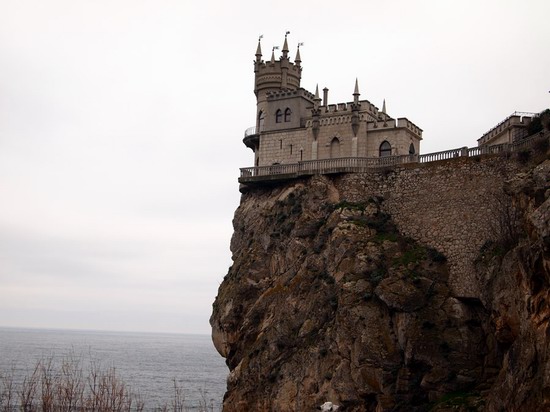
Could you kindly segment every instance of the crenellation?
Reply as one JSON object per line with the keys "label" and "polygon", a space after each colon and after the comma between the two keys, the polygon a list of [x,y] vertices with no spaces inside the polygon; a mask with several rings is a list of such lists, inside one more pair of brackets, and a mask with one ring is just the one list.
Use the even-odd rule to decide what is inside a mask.
{"label": "crenellation", "polygon": [[273,101],[282,99],[290,97],[295,97],[300,96],[312,101],[313,101],[314,95],[306,90],[302,88],[296,89],[286,89],[274,91],[267,92],[266,95],[268,101]]}
{"label": "crenellation", "polygon": [[539,115],[535,113],[531,113],[515,112],[509,116],[485,133],[482,137],[478,139],[478,146],[488,145],[492,145],[504,143],[512,143],[526,136],[527,128],[534,118]]}

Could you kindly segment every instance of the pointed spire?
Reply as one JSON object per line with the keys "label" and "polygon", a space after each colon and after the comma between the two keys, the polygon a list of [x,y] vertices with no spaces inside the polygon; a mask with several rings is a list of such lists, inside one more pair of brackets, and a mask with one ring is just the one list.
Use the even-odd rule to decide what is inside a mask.
{"label": "pointed spire", "polygon": [[295,59],[295,63],[297,63],[299,65],[301,63],[301,59],[299,45],[298,46],[297,51]]}
{"label": "pointed spire", "polygon": [[314,99],[313,98],[314,104],[314,114],[318,109],[320,105],[321,101],[321,99],[319,95],[319,90],[318,85],[317,83],[316,87]]}
{"label": "pointed spire", "polygon": [[275,62],[275,58],[274,51],[277,47],[273,47],[272,51],[271,62],[272,66]]}
{"label": "pointed spire", "polygon": [[258,44],[255,56],[257,61],[260,61],[262,56],[261,45],[261,40],[263,36],[264,35],[260,35],[259,39],[258,40]]}
{"label": "pointed spire", "polygon": [[356,106],[359,102],[359,96],[360,96],[358,83],[358,79],[356,77],[354,92],[353,94],[354,98],[354,103]]}
{"label": "pointed spire", "polygon": [[287,40],[287,35],[291,32],[287,31],[285,34],[285,38],[283,47],[282,52],[282,57],[284,58],[288,58],[288,52],[289,52]]}
{"label": "pointed spire", "polygon": [[386,111],[386,104],[385,99],[383,100],[382,113],[387,114]]}

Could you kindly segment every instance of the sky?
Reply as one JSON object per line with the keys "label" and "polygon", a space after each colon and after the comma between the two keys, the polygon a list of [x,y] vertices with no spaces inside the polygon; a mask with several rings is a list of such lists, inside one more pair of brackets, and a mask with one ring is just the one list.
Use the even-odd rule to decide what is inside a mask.
{"label": "sky", "polygon": [[281,46],[287,30],[291,58],[301,41],[302,86],[310,91],[328,86],[330,103],[351,101],[356,77],[362,97],[381,108],[384,98],[391,117],[406,117],[424,130],[421,154],[477,144],[478,137],[515,111],[539,112],[550,106],[550,1],[464,0],[313,1],[129,0],[0,0],[0,326],[210,334],[209,319],[217,290],[231,263],[232,218],[240,198],[237,179],[240,167],[253,166],[253,153],[242,144],[244,130],[255,123],[253,59],[260,34],[265,59],[269,59],[273,46]]}

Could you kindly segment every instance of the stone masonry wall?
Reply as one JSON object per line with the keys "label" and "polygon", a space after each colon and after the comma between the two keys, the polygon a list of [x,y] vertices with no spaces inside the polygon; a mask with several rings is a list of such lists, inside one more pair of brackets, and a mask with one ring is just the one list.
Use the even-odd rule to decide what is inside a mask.
{"label": "stone masonry wall", "polygon": [[382,205],[383,209],[390,214],[403,234],[428,246],[435,248],[447,257],[450,267],[450,284],[456,296],[471,297],[479,297],[479,287],[473,268],[473,262],[484,242],[498,235],[498,224],[493,218],[499,215],[493,211],[503,207],[504,194],[503,189],[504,182],[518,167],[517,163],[499,158],[470,159],[459,158],[448,161],[431,163],[361,174],[347,174],[333,180],[342,200],[354,202],[363,202],[374,196],[380,196],[384,199]]}
{"label": "stone masonry wall", "polygon": [[[304,158],[300,160],[300,149],[308,150],[305,134],[302,129],[293,129],[287,131],[271,134],[267,134],[262,138],[259,155],[260,161],[260,166],[266,166],[274,164],[279,164],[296,163],[302,160],[306,160],[306,153],[303,154]],[[292,144],[292,154],[290,147]]]}
{"label": "stone masonry wall", "polygon": [[380,146],[383,141],[388,141],[392,147],[392,155],[404,155],[409,154],[409,147],[412,142],[415,148],[415,153],[419,153],[420,141],[411,133],[405,128],[396,128],[394,129],[380,129],[368,130],[367,135],[367,152],[378,156]]}

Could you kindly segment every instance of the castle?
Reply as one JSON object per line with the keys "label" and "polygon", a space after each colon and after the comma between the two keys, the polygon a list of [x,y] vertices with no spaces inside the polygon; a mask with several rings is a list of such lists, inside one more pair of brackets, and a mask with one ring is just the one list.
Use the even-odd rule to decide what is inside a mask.
{"label": "castle", "polygon": [[319,96],[318,86],[314,94],[300,87],[302,69],[299,45],[294,62],[290,61],[286,34],[279,61],[275,59],[274,48],[270,61],[262,61],[261,38],[259,39],[254,64],[255,81],[254,90],[257,100],[256,125],[246,130],[243,142],[254,151],[254,163],[256,167],[276,165],[297,164],[303,161],[345,158],[373,158],[419,154],[422,137],[422,130],[406,118],[395,119],[386,114],[385,101],[381,110],[367,100],[360,100],[359,86],[356,79],[352,102],[332,104],[328,104],[328,88],[323,89],[323,100]]}

